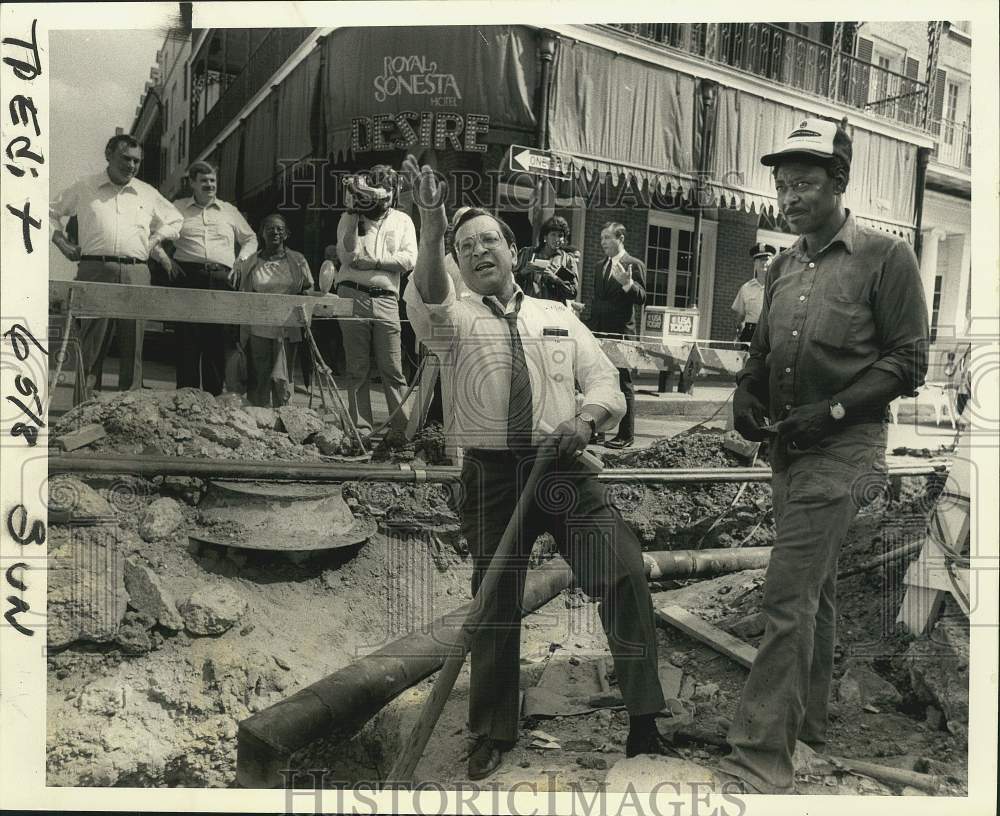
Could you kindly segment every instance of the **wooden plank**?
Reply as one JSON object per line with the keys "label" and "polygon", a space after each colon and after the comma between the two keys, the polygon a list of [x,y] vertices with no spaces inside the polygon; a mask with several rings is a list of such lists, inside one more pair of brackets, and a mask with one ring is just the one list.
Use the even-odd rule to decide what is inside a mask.
{"label": "wooden plank", "polygon": [[710,624],[699,617],[676,605],[670,605],[654,610],[658,621],[678,629],[693,638],[709,646],[732,659],[746,668],[750,669],[757,653],[757,649]]}
{"label": "wooden plank", "polygon": [[54,446],[66,452],[77,450],[107,436],[105,428],[100,423],[94,423],[79,428],[75,430],[57,437],[52,440]]}
{"label": "wooden plank", "polygon": [[941,607],[947,593],[941,590],[912,585],[907,588],[896,622],[902,623],[908,633],[917,636],[924,634],[940,614]]}
{"label": "wooden plank", "polygon": [[420,429],[424,427],[430,407],[434,397],[435,387],[439,377],[440,365],[437,356],[431,353],[426,353],[424,369],[417,387],[416,403],[413,407],[407,424],[406,435],[407,439],[411,441],[415,438]]}
{"label": "wooden plank", "polygon": [[280,295],[89,282],[49,280],[50,303],[65,304],[73,291],[73,315],[80,317],[112,317],[128,319],[230,324],[252,324],[293,327],[303,325],[298,308],[303,306],[312,319],[324,319],[352,315],[354,301],[330,295]]}

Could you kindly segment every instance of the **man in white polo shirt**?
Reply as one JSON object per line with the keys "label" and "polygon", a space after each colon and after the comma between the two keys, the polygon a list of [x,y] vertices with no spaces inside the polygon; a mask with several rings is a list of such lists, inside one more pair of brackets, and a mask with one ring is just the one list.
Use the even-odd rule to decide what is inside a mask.
{"label": "man in white polo shirt", "polygon": [[[175,285],[186,288],[231,291],[239,288],[233,271],[236,262],[245,260],[256,252],[258,244],[257,237],[237,207],[216,198],[217,180],[215,169],[207,162],[196,161],[187,170],[193,196],[177,201],[175,205],[184,218],[180,234],[174,243],[173,276]],[[176,384],[178,388],[188,387],[201,388],[215,395],[222,393],[227,359],[235,352],[239,329],[223,324],[178,323],[177,330]]]}
{"label": "man in white polo shirt", "polygon": [[753,276],[740,287],[731,308],[736,316],[739,326],[736,341],[749,343],[757,324],[763,306],[764,294],[763,278],[770,263],[776,254],[775,247],[759,241],[751,249],[750,253],[753,263]]}
{"label": "man in white polo shirt", "polygon": [[[105,148],[106,170],[81,179],[57,196],[49,207],[53,228],[52,241],[67,259],[79,263],[76,280],[149,286],[151,277],[147,262],[151,256],[168,269],[171,261],[159,244],[178,235],[182,219],[176,208],[151,186],[135,178],[142,158],[141,145],[128,134],[118,134],[109,140]],[[88,398],[96,382],[96,373],[110,339],[108,318],[79,320],[78,329],[84,369],[79,377],[74,404]],[[145,323],[137,320],[116,320],[120,360],[118,385],[120,390],[142,388],[142,354]],[[63,232],[64,220],[78,217],[79,244],[74,244]]]}

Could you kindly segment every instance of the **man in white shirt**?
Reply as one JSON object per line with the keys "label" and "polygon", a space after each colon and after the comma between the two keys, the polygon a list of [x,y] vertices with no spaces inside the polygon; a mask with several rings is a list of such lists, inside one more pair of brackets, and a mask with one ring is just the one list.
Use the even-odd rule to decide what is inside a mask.
{"label": "man in white shirt", "polygon": [[[217,178],[215,169],[207,162],[197,161],[188,168],[188,176],[193,196],[174,202],[184,219],[179,236],[175,241],[171,277],[176,285],[184,288],[233,291],[239,287],[234,272],[235,263],[244,261],[256,252],[258,244],[257,237],[237,207],[216,198]],[[178,323],[177,331],[176,388],[188,387],[201,388],[215,395],[222,393],[228,361],[236,351],[238,328],[221,324]],[[230,391],[237,384],[230,382]]]}
{"label": "man in white shirt", "polygon": [[[151,274],[146,262],[152,257],[169,269],[170,261],[160,244],[177,236],[182,220],[180,213],[151,186],[135,178],[142,158],[140,144],[129,135],[120,134],[111,138],[104,149],[108,167],[101,173],[81,179],[57,196],[49,207],[53,229],[52,241],[67,259],[79,263],[76,280],[149,286]],[[78,376],[78,387],[74,395],[75,404],[87,398],[96,383],[96,373],[110,341],[109,319],[80,319],[78,331],[84,370]],[[142,357],[144,321],[116,320],[120,359],[118,384],[121,390],[142,388]],[[63,232],[64,220],[73,216],[78,218],[79,244],[74,244]]]}
{"label": "man in white shirt", "polygon": [[[591,333],[565,304],[526,297],[513,280],[516,249],[509,226],[485,210],[469,209],[456,220],[452,252],[469,292],[459,300],[445,266],[444,236],[447,224],[434,172],[410,156],[403,162],[421,208],[420,247],[414,277],[416,295],[410,303],[432,335],[428,341],[444,361],[445,376],[453,376],[456,441],[466,448],[463,470],[462,528],[474,558],[473,593],[483,578],[517,502],[522,487],[543,443],[556,442],[560,457],[541,482],[533,504],[526,514],[510,562],[501,574],[493,601],[472,643],[469,725],[478,742],[469,757],[468,777],[479,780],[493,772],[516,741],[519,728],[519,685],[520,607],[528,559],[536,536],[550,531],[584,590],[601,601],[600,613],[614,659],[617,678],[631,719],[625,754],[659,753],[663,747],[654,720],[664,703],[657,672],[656,637],[650,597],[639,544],[595,478],[575,461],[596,429],[614,425],[625,411],[616,371]],[[574,381],[581,384],[584,406],[577,412]]]}
{"label": "man in white shirt", "polygon": [[741,286],[731,308],[735,314],[739,325],[737,341],[750,343],[762,310],[764,298],[764,276],[771,261],[777,253],[775,247],[759,241],[749,250],[753,261],[753,277]]}
{"label": "man in white shirt", "polygon": [[354,300],[353,317],[340,321],[346,358],[346,383],[352,420],[361,432],[370,432],[374,425],[368,389],[372,358],[380,375],[389,411],[393,416],[393,435],[398,442],[405,434],[407,414],[401,395],[407,386],[402,367],[401,330],[399,314],[400,277],[414,268],[417,250],[414,224],[407,214],[391,206],[396,183],[396,172],[384,165],[376,165],[369,173],[350,179],[348,208],[337,225],[337,245],[341,266],[336,277],[335,294]]}

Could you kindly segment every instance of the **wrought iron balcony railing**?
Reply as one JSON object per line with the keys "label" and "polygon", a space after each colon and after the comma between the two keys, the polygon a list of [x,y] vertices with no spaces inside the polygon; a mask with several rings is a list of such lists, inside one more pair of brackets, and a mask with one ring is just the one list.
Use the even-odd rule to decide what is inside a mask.
{"label": "wrought iron balcony railing", "polygon": [[767,23],[677,24],[656,23],[633,24],[615,23],[604,26],[649,43],[695,55],[712,62],[806,93],[822,97],[906,125],[919,128],[927,84],[834,50],[830,46]]}
{"label": "wrought iron balcony railing", "polygon": [[[264,85],[314,30],[313,28],[278,28],[270,31],[253,51],[240,72],[227,80],[225,76],[218,78],[223,84],[217,101],[191,129],[190,140],[190,156],[196,156],[227,126],[243,107]],[[192,72],[192,88],[201,79]],[[190,96],[195,99],[196,93]],[[196,121],[192,115],[192,123]]]}

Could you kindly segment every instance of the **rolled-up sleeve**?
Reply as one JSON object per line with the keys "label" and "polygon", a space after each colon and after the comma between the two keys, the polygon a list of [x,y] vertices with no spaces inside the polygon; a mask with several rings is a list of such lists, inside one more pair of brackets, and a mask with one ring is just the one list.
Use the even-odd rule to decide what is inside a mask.
{"label": "rolled-up sleeve", "polygon": [[78,206],[80,183],[76,182],[61,193],[50,203],[49,212],[52,231],[61,230],[64,226],[63,219],[76,215]]}
{"label": "rolled-up sleeve", "polygon": [[150,225],[150,245],[154,246],[163,241],[176,239],[179,235],[183,222],[183,217],[176,207],[160,194],[156,192],[153,207],[153,218]]}
{"label": "rolled-up sleeve", "polygon": [[571,334],[576,344],[576,375],[583,392],[583,403],[595,405],[605,408],[610,414],[609,418],[598,430],[606,430],[617,425],[626,412],[626,403],[620,387],[618,370],[603,352],[599,342],[587,328],[577,319],[573,317],[575,324]]}
{"label": "rolled-up sleeve", "polygon": [[917,260],[913,250],[900,240],[893,247],[886,257],[873,303],[873,314],[881,356],[871,367],[894,374],[901,380],[909,395],[913,395],[924,382],[928,366],[929,329],[927,308]]}

